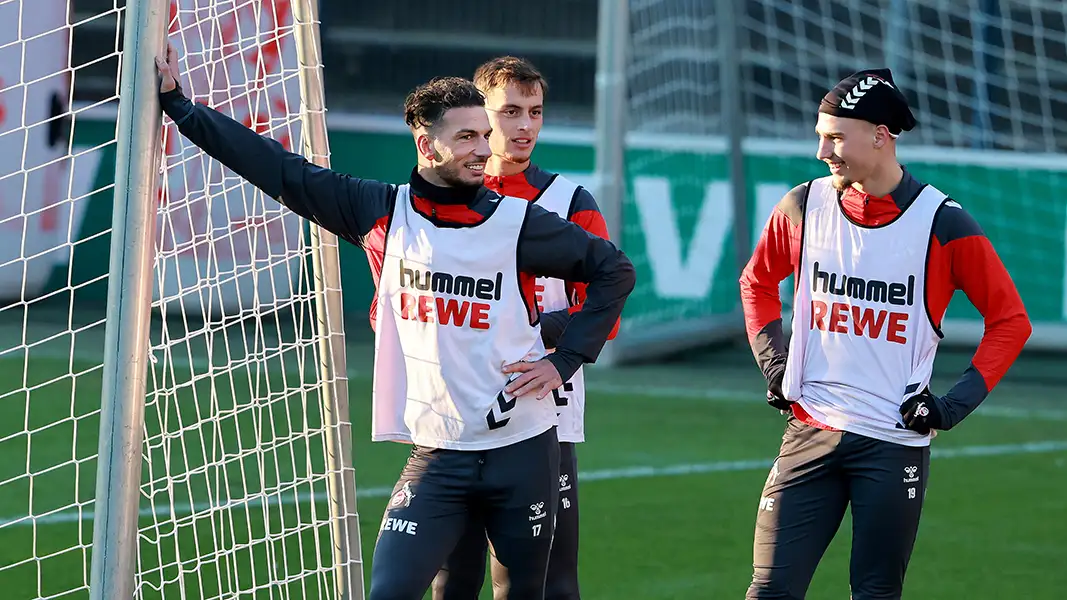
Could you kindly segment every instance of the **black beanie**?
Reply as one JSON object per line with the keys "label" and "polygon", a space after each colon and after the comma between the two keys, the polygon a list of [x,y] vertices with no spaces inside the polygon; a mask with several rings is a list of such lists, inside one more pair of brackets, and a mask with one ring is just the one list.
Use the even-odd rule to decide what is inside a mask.
{"label": "black beanie", "polygon": [[819,112],[825,113],[840,117],[864,120],[877,125],[885,125],[893,135],[912,130],[917,123],[907,103],[905,96],[895,87],[890,69],[866,69],[852,74],[841,81],[825,95],[820,103]]}

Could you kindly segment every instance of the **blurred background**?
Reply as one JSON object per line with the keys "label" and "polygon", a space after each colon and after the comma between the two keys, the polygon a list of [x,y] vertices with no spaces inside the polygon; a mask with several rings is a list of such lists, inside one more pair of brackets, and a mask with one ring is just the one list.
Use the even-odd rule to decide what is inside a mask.
{"label": "blurred background", "polygon": [[[739,1],[730,15],[717,0],[635,0],[603,31],[596,0],[552,0],[530,5],[447,3],[413,0],[376,3],[322,1],[321,36],[332,165],[356,176],[403,182],[409,173],[410,149],[400,114],[404,96],[416,85],[438,75],[471,76],[478,63],[509,53],[530,59],[548,78],[551,88],[537,162],[595,188],[598,153],[605,168],[625,172],[625,185],[597,195],[623,248],[640,264],[640,287],[628,306],[627,331],[643,351],[622,339],[619,347],[637,358],[678,350],[677,343],[702,343],[718,332],[736,333],[738,302],[736,276],[773,205],[794,184],[824,173],[815,153],[814,120],[819,99],[841,78],[861,68],[888,66],[911,102],[920,126],[900,138],[902,161],[920,177],[946,190],[978,218],[1017,280],[1037,328],[1035,344],[1063,348],[1067,318],[1063,153],[1067,130],[1067,54],[1063,4],[1053,0],[871,0]],[[96,129],[107,135],[115,114],[121,15],[110,0],[72,0],[70,23],[72,95],[80,124],[73,144],[92,145]],[[342,248],[346,307],[354,316],[366,311],[373,291],[360,250]],[[976,343],[981,323],[960,294],[949,313],[958,339]],[[91,208],[77,225],[82,239],[106,229],[108,210]],[[624,76],[609,92],[597,97],[598,43],[614,41],[601,55],[600,75]],[[104,273],[105,261],[78,262],[75,256],[74,276],[83,282]],[[102,283],[79,291],[86,297],[104,298]],[[658,330],[673,340],[647,339]],[[595,119],[599,100],[603,122],[598,130]],[[609,160],[625,148],[621,166]]]}
{"label": "blurred background", "polygon": [[[901,161],[917,176],[947,192],[977,218],[1018,285],[1035,328],[1025,353],[980,410],[936,441],[932,485],[905,593],[920,599],[1060,598],[1067,579],[1067,499],[1067,4],[1054,0],[548,0],[533,3],[319,0],[321,56],[331,167],[356,176],[403,184],[413,163],[410,135],[399,116],[407,91],[436,75],[466,76],[490,57],[515,54],[533,62],[549,80],[544,123],[533,161],[589,187],[608,218],[611,235],[638,267],[638,285],[627,305],[620,334],[603,364],[589,370],[588,441],[581,448],[584,595],[588,598],[740,598],[751,574],[751,536],[759,492],[781,435],[782,419],[762,403],[763,384],[744,336],[737,279],[769,214],[786,190],[827,172],[815,157],[818,100],[840,79],[862,68],[890,67],[920,124],[899,139]],[[182,141],[168,121],[164,139],[141,515],[138,598],[326,597],[330,588],[321,407],[317,408],[310,255],[301,222]],[[0,3],[0,327],[0,584],[18,599],[87,596],[100,406],[125,2],[116,0],[10,0]],[[186,92],[294,148],[302,137],[290,0],[180,0],[170,2],[168,37],[182,48]],[[362,249],[342,243],[339,248],[359,512],[367,565],[386,497],[404,457],[404,448],[368,443],[372,335],[366,319],[374,288]],[[981,317],[958,292],[949,308],[934,392],[945,393],[967,366],[985,328]],[[811,598],[847,598],[849,533],[847,520],[813,583]],[[791,281],[785,281],[783,313],[788,320]]]}

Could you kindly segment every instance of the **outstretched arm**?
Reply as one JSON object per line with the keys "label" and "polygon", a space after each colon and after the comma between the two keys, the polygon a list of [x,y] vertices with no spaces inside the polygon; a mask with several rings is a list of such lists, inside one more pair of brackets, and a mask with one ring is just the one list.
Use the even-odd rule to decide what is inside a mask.
{"label": "outstretched arm", "polygon": [[178,55],[173,46],[168,46],[166,57],[156,57],[157,69],[161,78],[160,99],[164,111],[175,123],[182,134],[216,160],[294,212],[353,243],[359,244],[379,219],[390,214],[395,196],[395,187],[378,181],[355,178],[310,163],[305,157],[288,151],[277,141],[256,133],[242,124],[206,106],[194,103],[184,96],[179,85]]}

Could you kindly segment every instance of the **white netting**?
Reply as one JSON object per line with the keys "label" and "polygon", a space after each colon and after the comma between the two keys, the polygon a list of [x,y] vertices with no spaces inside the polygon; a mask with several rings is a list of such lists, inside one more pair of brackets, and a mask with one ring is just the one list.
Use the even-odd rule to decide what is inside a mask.
{"label": "white netting", "polygon": [[752,82],[748,96],[750,134],[762,137],[810,136],[808,122],[826,88],[854,70],[876,66],[889,66],[920,116],[921,126],[908,136],[908,142],[962,148],[993,148],[1032,152],[1054,152],[1064,150],[1067,119],[1067,6],[1057,0],[822,0],[815,2],[748,2],[742,25],[750,58],[746,65],[746,79]]}
{"label": "white netting", "polygon": [[[814,128],[819,100],[838,80],[862,68],[891,67],[896,85],[907,95],[919,125],[899,138],[899,158],[915,175],[949,194],[975,216],[1005,262],[1021,292],[1031,318],[1038,323],[1033,341],[1063,348],[1062,326],[1067,323],[1067,201],[1067,3],[1056,0],[815,0],[803,2],[746,1],[740,19],[743,95],[747,129],[747,183],[779,193],[800,182],[828,174],[824,166],[813,158],[816,148]],[[977,341],[983,322],[959,293],[948,316],[957,327],[947,326],[948,340]],[[754,226],[760,228],[780,194],[755,192]]]}
{"label": "white netting", "polygon": [[[104,299],[110,214],[102,219],[87,219],[90,208],[111,194],[111,179],[96,178],[100,165],[114,154],[114,130],[95,131],[86,116],[95,108],[86,105],[72,112],[72,88],[90,71],[116,73],[117,42],[103,43],[71,60],[71,39],[100,24],[116,25],[123,12],[111,7],[90,15],[75,13],[66,0],[0,0],[0,580],[5,598],[45,598],[85,596],[88,586],[99,419],[104,313],[84,308],[94,299]],[[116,100],[114,89],[104,94],[101,104]]]}
{"label": "white netting", "polygon": [[[1067,322],[1067,130],[1067,3],[1056,0],[742,0],[736,4],[736,48],[720,48],[721,2],[693,0],[635,0],[630,2],[627,166],[629,189],[624,205],[623,246],[638,268],[638,284],[627,305],[624,333],[692,340],[695,330],[676,324],[726,314],[739,308],[730,165],[722,108],[721,61],[737,61],[740,71],[740,100],[744,129],[744,182],[751,239],[755,241],[775,204],[793,186],[828,172],[814,157],[817,142],[814,129],[820,98],[843,77],[865,68],[890,67],[918,117],[919,127],[900,136],[900,158],[914,174],[949,193],[978,218],[1020,287],[1032,319],[1061,326]],[[960,293],[948,316],[971,333],[953,339],[972,339],[981,332],[981,321]],[[1052,339],[1051,331],[1039,327],[1037,338]],[[782,288],[788,304],[789,281]]]}
{"label": "white netting", "polygon": [[688,0],[639,0],[630,2],[630,22],[627,123],[630,134],[626,165],[629,187],[623,210],[623,246],[638,271],[638,283],[627,304],[624,332],[652,333],[659,326],[672,327],[680,322],[726,314],[734,309],[736,296],[727,286],[713,284],[730,279],[731,271],[718,269],[720,264],[734,261],[732,249],[726,240],[733,216],[728,187],[722,179],[723,169],[720,110],[722,89],[719,82],[717,3]]}
{"label": "white netting", "polygon": [[[152,335],[151,389],[147,403],[144,475],[138,578],[138,597],[213,598],[251,597],[328,598],[333,590],[330,522],[327,508],[326,429],[323,418],[309,243],[299,219],[184,140],[168,119],[164,138],[165,187],[160,199],[157,307],[165,316],[163,327]],[[179,0],[171,5],[170,41],[179,48],[184,93],[292,147],[301,142],[298,66],[290,1]]]}
{"label": "white netting", "polygon": [[[164,137],[164,186],[159,198],[155,290],[140,502],[136,581],[138,598],[328,597],[334,587],[327,491],[326,447],[309,248],[304,223],[191,147],[168,121]],[[87,598],[91,563],[116,136],[115,117],[123,8],[105,0],[0,0],[0,577],[5,598]],[[287,0],[182,0],[172,3],[170,37],[183,52],[183,86],[189,94],[300,150],[300,102],[291,3]]]}

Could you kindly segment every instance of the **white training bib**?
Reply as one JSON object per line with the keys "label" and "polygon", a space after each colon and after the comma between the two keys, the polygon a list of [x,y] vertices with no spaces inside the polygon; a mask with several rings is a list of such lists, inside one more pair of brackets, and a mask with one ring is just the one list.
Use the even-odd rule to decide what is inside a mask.
{"label": "white training bib", "polygon": [[[584,422],[585,388],[583,368],[580,366],[573,376],[559,388],[552,392],[559,418],[557,433],[560,442],[584,443]],[[580,186],[560,175],[556,175],[535,201],[538,205],[564,219],[569,219],[572,203]],[[539,310],[543,312],[551,312],[570,308],[574,303],[572,298],[568,296],[565,282],[559,279],[538,277],[536,281]]]}
{"label": "white training bib", "polygon": [[926,309],[926,265],[934,218],[947,197],[932,186],[926,186],[900,216],[884,226],[868,227],[855,224],[844,214],[829,176],[810,182],[804,216],[800,267],[795,296],[791,339],[783,390],[788,399],[798,402],[814,419],[833,428],[908,446],[927,446],[932,438],[896,426],[900,421],[899,406],[907,398],[921,391],[929,382],[940,336]]}
{"label": "white training bib", "polygon": [[378,304],[374,373],[372,435],[373,441],[396,441],[437,448],[464,450],[482,450],[505,446],[539,435],[558,423],[553,402],[532,395],[518,398],[503,392],[509,377],[500,371],[504,364],[522,360],[535,361],[545,356],[539,325],[530,325],[530,312],[520,289],[516,248],[530,203],[524,199],[501,197],[494,212],[479,225],[437,226],[413,209],[409,185],[400,185],[386,239],[384,261],[377,292]]}

